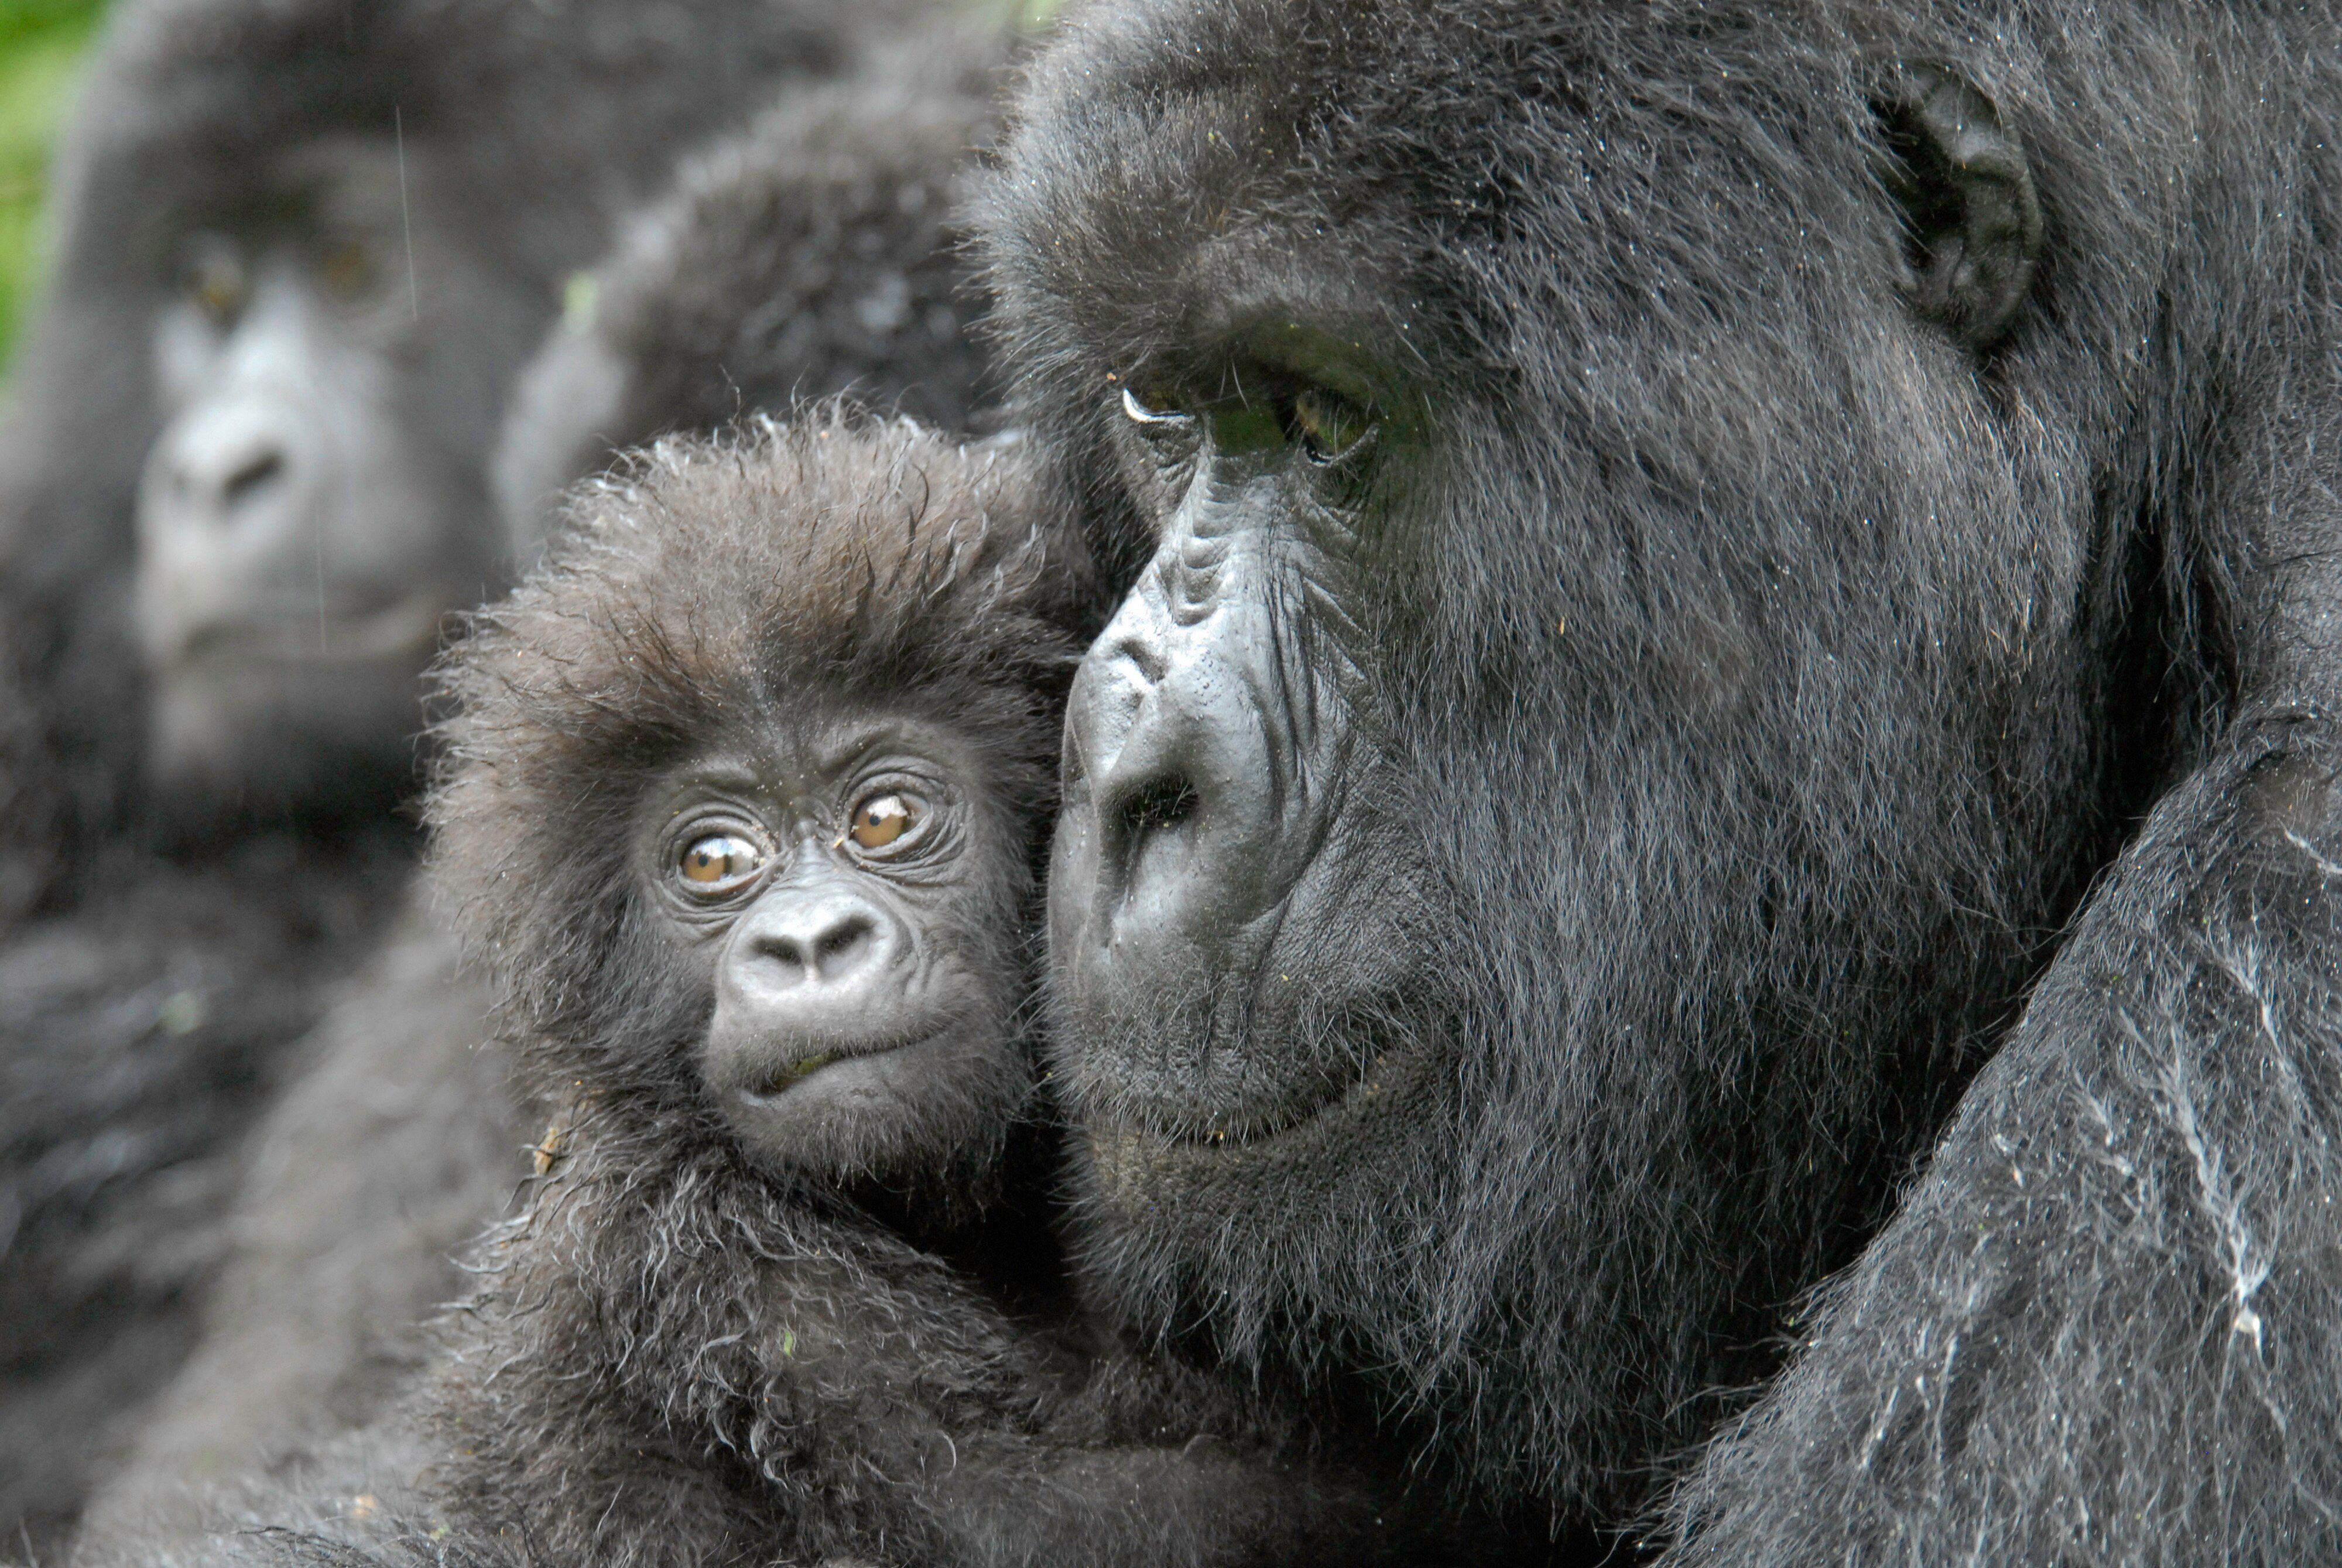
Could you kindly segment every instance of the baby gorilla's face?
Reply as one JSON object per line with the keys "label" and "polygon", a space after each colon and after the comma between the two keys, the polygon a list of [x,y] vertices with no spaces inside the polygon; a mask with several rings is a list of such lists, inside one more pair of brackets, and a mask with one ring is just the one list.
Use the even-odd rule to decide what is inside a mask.
{"label": "baby gorilla's face", "polygon": [[704,1084],[752,1160],[841,1180],[916,1181],[984,1159],[1024,1098],[1031,1071],[1011,1023],[1021,988],[1018,926],[1029,883],[1029,856],[1016,812],[986,793],[980,750],[949,730],[912,717],[865,713],[835,720],[776,725],[679,767],[649,796],[638,836],[640,869],[671,942],[713,993],[700,1064]]}

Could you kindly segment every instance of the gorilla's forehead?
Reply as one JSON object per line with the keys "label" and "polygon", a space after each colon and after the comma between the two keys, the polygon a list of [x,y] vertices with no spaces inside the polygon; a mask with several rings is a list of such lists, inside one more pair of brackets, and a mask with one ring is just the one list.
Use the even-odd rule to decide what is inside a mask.
{"label": "gorilla's forehead", "polygon": [[[1270,5],[1161,0],[1087,11],[1036,71],[1025,112],[1034,133],[1015,139],[996,204],[1023,241],[1037,282],[1094,346],[1128,362],[1152,344],[1206,342],[1231,323],[1288,312],[1340,332],[1352,325],[1457,369],[1533,321],[1547,339],[1658,329],[1690,337],[1731,320],[1775,323],[1817,266],[1842,296],[1846,267],[1884,282],[1891,265],[1892,221],[1877,221],[1875,143],[1865,86],[1883,71],[1877,49],[1792,7]],[[1882,288],[1866,301],[1889,312],[1896,301]]]}

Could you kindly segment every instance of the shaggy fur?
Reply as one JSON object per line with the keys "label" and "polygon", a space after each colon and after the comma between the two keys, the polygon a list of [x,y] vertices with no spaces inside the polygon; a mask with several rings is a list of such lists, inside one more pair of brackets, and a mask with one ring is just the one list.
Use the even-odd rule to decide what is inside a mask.
{"label": "shaggy fur", "polygon": [[[1262,611],[1315,708],[1261,724],[1337,727],[1342,806],[1279,933],[1352,968],[1273,967],[1308,994],[1207,1059],[1327,1066],[1340,1096],[1318,1118],[1216,1147],[1158,1108],[1205,1037],[1186,1015],[1138,1044],[1066,1020],[1060,1072],[1091,1138],[1086,1256],[1098,1297],[1134,1323],[1377,1399],[1482,1493],[1624,1524],[1675,1454],[1706,1439],[1659,1532],[1681,1563],[2307,1561],[2342,1550],[2342,1282],[2335,625],[2337,33],[2331,6],[1955,0],[1930,5],[1416,5],[1139,0],[1082,10],[1032,72],[985,222],[1026,404],[1120,581],[1146,562],[1174,509],[1134,460],[1121,387],[1212,380],[1254,323],[1312,325],[1357,357],[1383,438],[1335,518],[1293,523],[1291,596]],[[2024,143],[2048,226],[2029,305],[2004,342],[1973,352],[1915,301],[1895,116],[1921,65],[1973,82]],[[1359,1005],[1337,988],[1365,954],[1386,964]],[[1401,871],[1359,897],[1360,844]]]}
{"label": "shaggy fur", "polygon": [[200,868],[152,864],[122,886],[95,889],[76,915],[28,922],[0,947],[0,1528],[45,1559],[60,1545],[95,1471],[138,1431],[143,1401],[167,1378],[198,1331],[193,1298],[241,1235],[224,1221],[245,1154],[238,1138],[301,1060],[291,1045],[382,931],[382,911],[395,904],[411,857],[384,845],[365,855],[325,854],[264,839]]}
{"label": "shaggy fur", "polygon": [[[1116,1361],[1076,1393],[1087,1357],[1079,1336],[1041,1333],[916,1237],[948,1245],[1029,1306],[1047,1301],[1051,1263],[1028,1208],[973,1230],[946,1196],[997,1184],[997,1136],[974,1169],[935,1172],[885,1205],[905,1212],[898,1230],[826,1183],[751,1168],[703,1086],[696,1051],[709,1024],[707,988],[660,956],[634,846],[644,794],[682,760],[789,717],[871,710],[917,714],[980,744],[985,809],[1010,815],[1028,845],[1046,823],[1057,704],[1089,598],[1080,550],[1036,519],[1016,445],[958,449],[910,425],[874,426],[826,413],[712,445],[672,441],[578,501],[547,568],[482,618],[446,671],[459,713],[441,728],[448,772],[430,804],[436,874],[465,934],[502,978],[511,1039],[531,1074],[569,1108],[528,1213],[493,1239],[481,1263],[489,1281],[434,1397],[445,1454],[431,1479],[453,1518],[526,1561],[614,1564],[775,1562],[1218,1563],[1280,1560],[1312,1536],[1373,1541],[1364,1500],[1323,1491],[1259,1452],[1257,1417],[1193,1380]],[[1000,945],[982,962],[1021,974],[1033,901],[1030,863],[1010,861],[991,907]],[[1228,1454],[1192,1441],[1209,1433],[1246,1441]]]}

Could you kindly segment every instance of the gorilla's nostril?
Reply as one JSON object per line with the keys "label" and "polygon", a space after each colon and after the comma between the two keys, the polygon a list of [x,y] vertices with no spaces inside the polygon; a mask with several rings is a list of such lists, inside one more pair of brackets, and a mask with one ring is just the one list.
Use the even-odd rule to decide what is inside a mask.
{"label": "gorilla's nostril", "polygon": [[1195,814],[1201,802],[1194,784],[1185,775],[1173,775],[1148,782],[1126,799],[1121,814],[1126,834],[1134,841],[1153,834],[1176,828]]}
{"label": "gorilla's nostril", "polygon": [[1167,672],[1167,664],[1162,654],[1146,640],[1135,636],[1126,639],[1116,645],[1115,653],[1130,664],[1149,685],[1160,684]]}
{"label": "gorilla's nostril", "polygon": [[226,477],[222,485],[222,501],[227,508],[233,509],[240,505],[255,492],[276,478],[285,468],[285,459],[280,452],[271,450],[257,454]]}
{"label": "gorilla's nostril", "polygon": [[857,915],[836,924],[816,936],[806,967],[815,976],[826,979],[856,967],[873,943],[875,933],[870,920]]}

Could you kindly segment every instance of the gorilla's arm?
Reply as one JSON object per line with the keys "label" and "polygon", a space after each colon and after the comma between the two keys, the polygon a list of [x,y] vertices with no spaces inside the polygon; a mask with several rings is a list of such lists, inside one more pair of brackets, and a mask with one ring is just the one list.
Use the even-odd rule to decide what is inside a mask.
{"label": "gorilla's arm", "polygon": [[1675,1502],[1676,1563],[1890,1562],[1958,1553],[1963,1562],[2155,1561],[2206,1542],[2227,1559],[2300,1560],[2309,1542],[2335,1542],[2342,1501],[2342,1229],[2335,1204],[2342,1176],[2342,827],[2337,820],[2336,724],[2328,714],[2291,710],[2240,724],[2224,753],[2166,801],[2083,916],[2011,1037],[1977,1080],[1902,1213],[1818,1303],[1799,1359],[1746,1419],[1716,1445]]}

